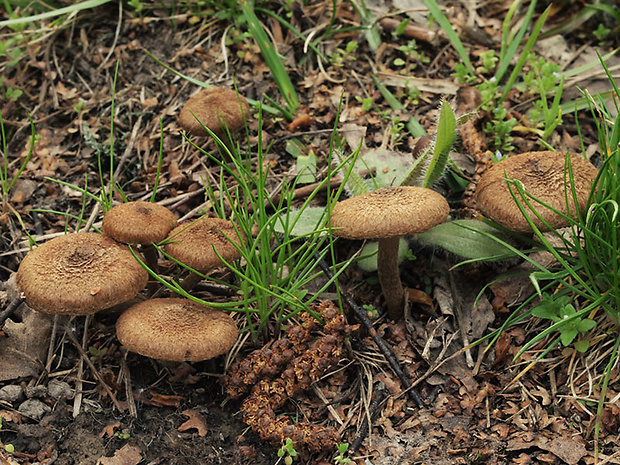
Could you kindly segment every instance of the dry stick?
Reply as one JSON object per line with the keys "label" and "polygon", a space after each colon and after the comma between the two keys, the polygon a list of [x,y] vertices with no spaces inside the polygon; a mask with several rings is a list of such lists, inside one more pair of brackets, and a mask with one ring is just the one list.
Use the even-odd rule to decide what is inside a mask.
{"label": "dry stick", "polygon": [[23,302],[23,301],[20,297],[16,297],[12,302],[10,302],[2,313],[0,313],[0,327],[6,320],[6,319],[10,318],[12,315]]}
{"label": "dry stick", "polygon": [[[381,351],[392,369],[401,381],[404,386],[409,397],[421,408],[425,408],[423,401],[414,389],[410,381],[400,366],[400,364],[390,347],[377,333],[371,321],[369,320],[365,310],[354,302],[350,296],[344,290],[340,288],[340,292],[344,300],[351,308],[359,320],[367,330],[375,343]],[[319,266],[324,272],[330,280],[334,280],[334,274],[325,261],[315,254]]]}
{"label": "dry stick", "polygon": [[[84,356],[81,356],[79,361],[78,368],[76,386],[76,393],[74,398],[73,411],[73,417],[76,418],[80,413],[83,396],[83,382],[82,380],[84,364]],[[90,316],[86,316],[84,324],[84,331],[82,341],[80,345],[76,339],[75,344],[78,349],[82,355],[82,348],[86,345],[88,338],[87,336],[89,323],[90,323]]]}
{"label": "dry stick", "polygon": [[375,419],[381,405],[386,397],[387,393],[384,382],[379,382],[376,389],[374,391],[375,395],[369,406],[369,416],[366,417],[357,435],[351,443],[351,445],[348,450],[351,455],[355,454],[361,445],[363,441],[369,433],[371,427],[370,422]]}
{"label": "dry stick", "polygon": [[123,378],[125,387],[126,399],[130,416],[137,418],[138,414],[134,396],[131,384],[131,377],[129,368],[126,361],[128,353],[128,351],[122,348],[122,356],[120,359],[121,373],[123,374]]}
{"label": "dry stick", "polygon": [[[113,392],[107,383],[104,381],[99,372],[90,359],[88,355],[73,333],[70,328],[67,328],[66,335],[70,339],[72,343],[80,353],[81,357],[81,360],[85,361],[88,366],[97,380],[101,385],[104,389],[112,401],[115,407],[121,412],[125,409],[121,406]],[[79,392],[80,396],[83,393]],[[76,396],[79,394],[76,392]]]}

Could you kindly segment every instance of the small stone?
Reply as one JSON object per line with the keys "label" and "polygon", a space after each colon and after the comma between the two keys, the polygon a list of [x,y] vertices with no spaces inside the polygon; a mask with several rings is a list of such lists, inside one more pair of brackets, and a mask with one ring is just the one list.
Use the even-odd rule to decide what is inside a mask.
{"label": "small stone", "polygon": [[51,380],[48,384],[48,390],[49,396],[56,400],[64,397],[71,400],[74,396],[74,391],[67,382],[56,380]]}
{"label": "small stone", "polygon": [[37,385],[35,386],[27,386],[25,387],[25,391],[26,397],[30,399],[33,398],[43,398],[47,396],[48,394],[47,389],[45,386],[41,385]]}
{"label": "small stone", "polygon": [[18,407],[18,411],[28,417],[38,419],[42,418],[44,414],[51,412],[51,408],[47,405],[41,401],[36,399],[29,399],[24,402]]}
{"label": "small stone", "polygon": [[0,400],[11,402],[15,402],[21,400],[23,397],[23,390],[21,386],[17,385],[8,385],[0,388]]}

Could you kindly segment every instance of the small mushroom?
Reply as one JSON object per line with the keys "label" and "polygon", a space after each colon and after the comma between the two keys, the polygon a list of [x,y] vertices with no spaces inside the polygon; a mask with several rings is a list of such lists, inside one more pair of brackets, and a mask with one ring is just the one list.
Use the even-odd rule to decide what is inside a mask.
{"label": "small mushroom", "polygon": [[146,264],[155,272],[158,272],[157,259],[157,252],[153,245],[164,240],[173,228],[177,226],[177,221],[173,213],[165,207],[155,203],[143,201],[134,201],[118,205],[109,210],[103,217],[102,228],[104,234],[119,242],[126,244],[137,244],[142,246]]}
{"label": "small mushroom", "polygon": [[204,128],[208,128],[220,137],[226,132],[226,127],[231,134],[244,127],[245,122],[250,113],[249,105],[246,99],[235,91],[231,89],[220,87],[211,87],[199,91],[188,100],[182,109],[179,116],[179,123],[183,129],[192,134],[199,136],[208,136]]}
{"label": "small mushroom", "polygon": [[227,313],[181,298],[159,298],[145,301],[134,305],[124,312],[117,321],[116,326],[117,337],[123,346],[130,351],[156,359],[181,362],[186,361],[196,362],[210,359],[225,353],[232,348],[238,336],[238,330],[233,319]]}
{"label": "small mushroom", "polygon": [[127,246],[120,244],[109,237],[94,233],[76,233],[57,237],[39,246],[28,253],[21,263],[16,276],[18,287],[26,303],[35,310],[50,314],[83,315],[91,314],[130,300],[144,288],[147,282],[148,274],[134,258]]}
{"label": "small mushroom", "polygon": [[349,239],[378,239],[378,275],[390,318],[397,320],[402,318],[405,301],[405,294],[400,278],[397,261],[399,238],[411,234],[424,232],[445,220],[449,213],[449,205],[443,196],[430,189],[413,186],[381,188],[337,203],[331,212],[331,227],[334,235]]}
{"label": "small mushroom", "polygon": [[[204,273],[222,265],[221,257],[227,262],[239,259],[241,255],[237,248],[246,240],[231,221],[217,218],[202,218],[192,223],[180,225],[169,233],[169,243],[164,246],[164,251],[174,259],[199,272]],[[191,290],[203,278],[192,272],[182,281],[181,286],[186,290]]]}
{"label": "small mushroom", "polygon": [[[482,175],[476,188],[475,197],[478,209],[485,216],[509,230],[525,234],[532,233],[530,225],[519,209],[510,192],[507,180],[517,180],[521,182],[525,191],[539,200],[560,212],[575,218],[577,212],[566,164],[567,154],[562,152],[538,151],[514,155],[496,164]],[[571,156],[570,161],[578,207],[581,213],[585,212],[589,195],[598,172],[594,166],[582,157]],[[568,221],[548,208],[538,204],[534,199],[528,199],[536,211],[552,229],[568,226]],[[540,230],[547,231],[547,226],[533,212],[527,215]],[[519,193],[512,189],[521,205],[528,209],[527,205],[519,199]],[[568,206],[566,201],[568,196]]]}

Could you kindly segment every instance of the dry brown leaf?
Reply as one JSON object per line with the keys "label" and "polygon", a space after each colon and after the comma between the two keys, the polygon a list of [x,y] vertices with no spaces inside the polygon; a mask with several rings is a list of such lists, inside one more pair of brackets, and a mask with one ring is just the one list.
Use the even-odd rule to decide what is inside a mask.
{"label": "dry brown leaf", "polygon": [[115,452],[113,457],[101,457],[98,463],[101,465],[136,465],[142,461],[141,450],[134,446],[127,444],[120,449]]}
{"label": "dry brown leaf", "polygon": [[584,442],[575,437],[559,437],[547,442],[546,438],[541,438],[537,445],[541,449],[550,452],[557,457],[569,465],[575,465],[588,453],[585,446]]}
{"label": "dry brown leaf", "polygon": [[199,414],[193,410],[189,409],[182,412],[182,414],[188,417],[188,420],[178,427],[178,431],[183,432],[192,429],[196,429],[200,437],[205,437],[207,434],[207,429],[203,417]]}
{"label": "dry brown leaf", "polygon": [[113,436],[116,428],[120,427],[120,423],[119,422],[115,422],[105,426],[102,430],[99,436],[102,438],[111,437]]}

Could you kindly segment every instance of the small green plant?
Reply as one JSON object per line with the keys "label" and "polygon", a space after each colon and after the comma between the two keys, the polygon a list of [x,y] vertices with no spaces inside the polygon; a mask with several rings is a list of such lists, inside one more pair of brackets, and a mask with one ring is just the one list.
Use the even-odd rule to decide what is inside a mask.
{"label": "small green plant", "polygon": [[347,43],[344,49],[338,48],[330,57],[330,61],[333,66],[338,67],[343,67],[346,62],[356,61],[356,57],[354,54],[358,47],[358,42],[354,40]]}
{"label": "small green plant", "polygon": [[[550,294],[544,294],[540,303],[533,307],[532,311],[532,315],[539,318],[552,320],[560,334],[560,342],[565,346],[569,346],[579,334],[588,332],[596,326],[596,321],[588,318],[583,318],[577,311],[571,302],[572,298],[568,295],[563,295],[559,296]],[[575,348],[580,352],[585,352],[589,345],[589,340],[581,340],[574,343]]]}
{"label": "small green plant", "polygon": [[294,447],[293,442],[291,438],[286,438],[284,444],[279,448],[277,453],[278,457],[283,458],[284,464],[287,465],[292,465],[294,459],[298,454]]}
{"label": "small green plant", "polygon": [[345,455],[349,448],[349,443],[339,443],[337,447],[338,453],[339,454],[334,457],[334,461],[336,465],[342,465],[352,463],[352,459],[345,457]]}
{"label": "small green plant", "polygon": [[399,46],[398,49],[404,56],[404,58],[396,58],[393,63],[395,67],[401,68],[400,72],[403,74],[409,74],[419,66],[430,62],[429,58],[425,56],[424,52],[419,51],[416,41],[412,39],[407,44]]}

